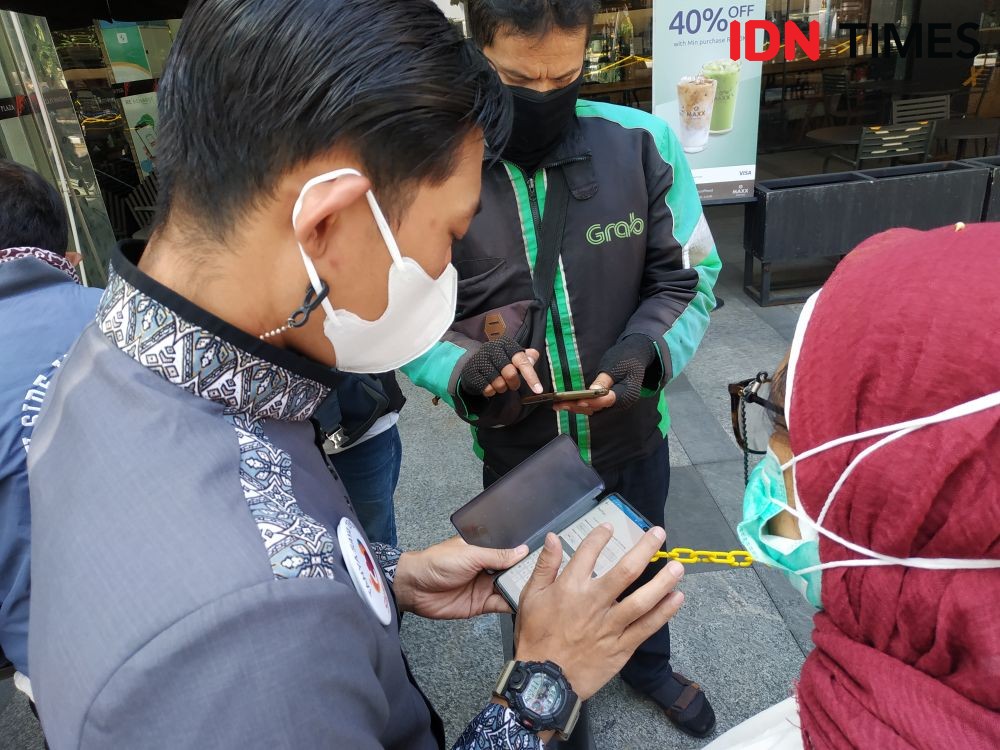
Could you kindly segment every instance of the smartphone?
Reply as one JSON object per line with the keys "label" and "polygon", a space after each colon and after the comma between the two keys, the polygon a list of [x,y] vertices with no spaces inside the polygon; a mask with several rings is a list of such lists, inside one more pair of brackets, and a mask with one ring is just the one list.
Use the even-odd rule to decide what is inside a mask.
{"label": "smartphone", "polygon": [[523,397],[520,402],[524,405],[529,405],[543,403],[554,403],[585,400],[585,399],[602,397],[608,395],[608,389],[601,387],[593,389],[535,394]]}
{"label": "smartphone", "polygon": [[[566,566],[585,537],[600,523],[609,523],[613,529],[613,536],[597,559],[592,577],[599,577],[613,568],[642,538],[652,524],[632,508],[619,494],[610,494],[557,534],[563,550],[560,572]],[[495,586],[516,612],[522,590],[530,578],[542,549],[540,546],[516,565],[505,571],[495,579]]]}

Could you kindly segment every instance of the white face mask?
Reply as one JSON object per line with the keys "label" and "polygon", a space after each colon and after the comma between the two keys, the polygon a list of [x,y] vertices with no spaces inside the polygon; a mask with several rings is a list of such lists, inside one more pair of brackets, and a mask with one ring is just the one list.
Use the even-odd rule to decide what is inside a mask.
{"label": "white face mask", "polygon": [[[381,373],[396,369],[426,353],[441,337],[453,322],[456,310],[458,276],[450,262],[437,279],[431,278],[418,263],[411,258],[402,256],[391,230],[372,192],[367,190],[366,197],[393,263],[389,270],[387,310],[377,320],[367,321],[347,310],[335,310],[327,297],[321,302],[325,313],[324,333],[335,349],[337,370],[356,373]],[[355,169],[340,169],[311,178],[303,187],[293,209],[292,222],[294,227],[307,192],[316,185],[347,175],[362,176]],[[313,263],[300,244],[299,248],[312,285],[317,294],[322,294],[324,287]]]}
{"label": "white face mask", "polygon": [[[983,569],[1000,568],[1000,559],[926,558],[901,558],[880,553],[847,540],[822,526],[828,512],[837,495],[849,477],[862,461],[879,449],[924,427],[971,415],[988,409],[1000,407],[1000,390],[958,405],[936,414],[834,439],[795,456],[781,467],[782,471],[793,468],[793,485],[796,507],[792,507],[772,497],[768,499],[797,518],[803,539],[813,538],[818,533],[866,558],[827,562],[795,571],[801,575],[821,570],[838,567],[878,566],[893,565],[936,570]],[[846,468],[832,488],[816,520],[809,516],[799,498],[795,478],[795,465],[822,452],[852,442],[879,436],[885,436],[859,453]],[[815,306],[819,291],[806,303],[797,326],[789,359],[785,404],[786,422],[791,430],[792,389],[794,384],[795,369],[808,321]]]}

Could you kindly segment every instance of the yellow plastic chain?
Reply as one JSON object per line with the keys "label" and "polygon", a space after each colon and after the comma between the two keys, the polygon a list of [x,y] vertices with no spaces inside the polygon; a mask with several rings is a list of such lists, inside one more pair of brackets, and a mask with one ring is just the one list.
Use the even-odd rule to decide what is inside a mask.
{"label": "yellow plastic chain", "polygon": [[688,548],[675,548],[669,551],[659,551],[652,557],[651,562],[663,559],[676,560],[684,564],[707,563],[727,565],[731,567],[749,567],[753,562],[752,556],[744,550],[722,551],[715,551],[695,550]]}

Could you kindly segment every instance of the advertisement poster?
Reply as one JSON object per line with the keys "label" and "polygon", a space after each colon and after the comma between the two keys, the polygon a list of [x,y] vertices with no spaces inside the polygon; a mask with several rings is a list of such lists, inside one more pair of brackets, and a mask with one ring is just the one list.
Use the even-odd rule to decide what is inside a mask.
{"label": "advertisement poster", "polygon": [[745,0],[741,3],[705,6],[693,0],[671,1],[660,0],[653,5],[653,113],[668,123],[682,142],[703,201],[735,201],[752,197],[755,177],[761,78],[761,63],[730,59],[730,22],[739,20],[741,27],[749,20],[764,19],[765,0]]}
{"label": "advertisement poster", "polygon": [[112,70],[115,82],[120,83],[151,78],[150,68],[139,27],[133,23],[116,23],[101,21],[100,25],[105,48]]}
{"label": "advertisement poster", "polygon": [[143,175],[148,175],[153,172],[156,150],[157,96],[156,92],[122,97],[120,100],[132,139],[134,149]]}

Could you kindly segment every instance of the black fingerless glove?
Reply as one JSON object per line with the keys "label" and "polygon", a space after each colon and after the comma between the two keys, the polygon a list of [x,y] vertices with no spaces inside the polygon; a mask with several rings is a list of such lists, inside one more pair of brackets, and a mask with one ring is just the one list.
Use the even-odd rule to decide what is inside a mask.
{"label": "black fingerless glove", "polygon": [[634,405],[639,399],[646,375],[646,370],[656,357],[656,348],[651,338],[641,334],[633,334],[626,337],[606,352],[598,364],[598,371],[608,373],[614,381],[611,390],[617,396],[613,408],[627,409]]}
{"label": "black fingerless glove", "polygon": [[460,375],[460,386],[462,390],[471,395],[481,396],[484,389],[496,379],[501,376],[501,370],[511,363],[512,357],[518,353],[524,351],[523,347],[509,337],[503,337],[498,339],[483,343],[479,350],[468,360]]}

